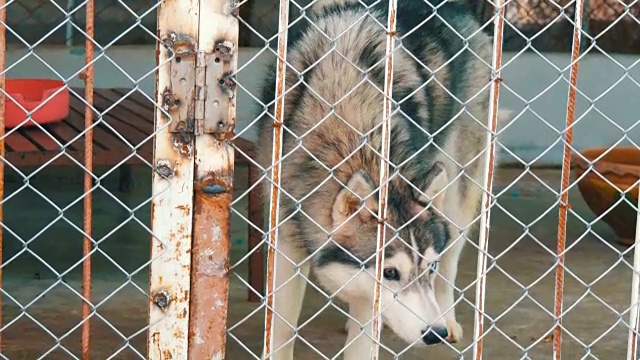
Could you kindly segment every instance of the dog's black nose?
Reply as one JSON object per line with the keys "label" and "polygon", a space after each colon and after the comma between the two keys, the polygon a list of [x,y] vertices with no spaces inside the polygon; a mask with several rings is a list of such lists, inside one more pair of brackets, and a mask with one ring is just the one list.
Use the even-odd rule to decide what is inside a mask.
{"label": "dog's black nose", "polygon": [[448,336],[448,332],[446,327],[432,327],[422,331],[422,336],[423,342],[427,345],[434,345],[440,343],[445,340]]}

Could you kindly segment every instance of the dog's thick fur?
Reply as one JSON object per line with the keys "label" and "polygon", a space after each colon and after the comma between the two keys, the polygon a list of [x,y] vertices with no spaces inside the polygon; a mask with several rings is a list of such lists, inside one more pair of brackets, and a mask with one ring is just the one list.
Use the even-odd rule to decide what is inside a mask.
{"label": "dog's thick fur", "polygon": [[[348,336],[344,359],[367,358],[369,354],[374,283],[381,137],[386,40],[387,1],[369,10],[354,0],[320,0],[313,5],[312,14],[289,31],[281,179],[279,236],[277,240],[274,336],[271,359],[293,359],[293,344],[310,267],[325,291],[349,304]],[[488,150],[486,129],[491,71],[491,42],[465,7],[457,2],[430,1],[437,9],[437,17],[430,5],[421,0],[399,0],[397,16],[398,43],[393,66],[393,116],[391,120],[390,176],[384,272],[381,300],[383,321],[397,336],[412,344],[434,343],[433,331],[453,342],[462,338],[462,329],[456,320],[454,309],[454,286],[458,259],[471,226],[477,219],[482,192],[485,154]],[[259,161],[271,177],[275,74],[273,65],[263,88],[262,101],[271,106],[259,121]],[[271,181],[262,181],[268,190]],[[270,191],[265,191],[267,205]]]}

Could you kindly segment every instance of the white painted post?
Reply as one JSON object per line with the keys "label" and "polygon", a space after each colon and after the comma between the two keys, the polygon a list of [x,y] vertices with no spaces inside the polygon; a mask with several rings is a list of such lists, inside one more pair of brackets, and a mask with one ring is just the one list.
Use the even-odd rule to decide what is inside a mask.
{"label": "white painted post", "polygon": [[154,168],[152,188],[153,195],[151,223],[153,233],[150,272],[150,302],[148,344],[148,358],[153,359],[186,359],[188,350],[189,313],[194,176],[193,136],[187,133],[185,128],[193,118],[195,103],[195,69],[196,61],[195,47],[197,42],[200,0],[166,0],[158,8],[158,24],[161,41],[157,46],[157,66],[156,103],[159,107],[156,112],[153,164]]}

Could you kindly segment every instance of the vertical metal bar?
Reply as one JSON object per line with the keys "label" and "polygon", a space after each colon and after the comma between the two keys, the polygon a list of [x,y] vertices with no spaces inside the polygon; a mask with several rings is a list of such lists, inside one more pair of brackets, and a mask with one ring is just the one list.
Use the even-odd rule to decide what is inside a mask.
{"label": "vertical metal bar", "polygon": [[91,292],[91,256],[92,242],[91,238],[92,234],[92,194],[91,190],[93,186],[93,132],[92,128],[93,122],[93,114],[92,107],[93,103],[94,81],[94,67],[92,62],[94,55],[94,46],[93,42],[94,32],[94,0],[88,0],[86,4],[86,15],[85,64],[87,67],[84,72],[85,90],[85,100],[87,104],[85,107],[85,128],[87,130],[84,136],[84,164],[85,168],[84,179],[84,194],[83,205],[84,209],[83,218],[83,230],[87,236],[83,239],[83,255],[84,259],[82,273],[82,294],[84,298],[82,309],[82,319],[83,317],[81,344],[81,352],[83,360],[89,360],[90,356],[90,321],[89,317],[92,310],[92,306],[90,302]]}
{"label": "vertical metal bar", "polygon": [[[385,73],[382,133],[380,168],[378,216],[382,220],[386,219],[387,211],[389,167],[390,140],[393,79],[393,64],[395,47],[397,4],[397,0],[389,0],[387,32]],[[378,359],[379,354],[380,336],[382,326],[380,316],[380,303],[382,274],[384,266],[384,247],[386,239],[385,221],[379,221],[376,248],[376,281],[374,291],[372,330],[372,344],[370,358],[374,360]]]}
{"label": "vertical metal bar", "polygon": [[[154,149],[152,184],[153,199],[151,213],[151,223],[153,234],[151,249],[148,354],[149,359],[184,359],[188,351],[189,312],[192,232],[192,212],[194,181],[193,137],[186,133],[173,133],[168,130],[171,123],[193,121],[195,102],[194,90],[195,60],[194,48],[198,33],[199,12],[200,0],[174,0],[162,2],[158,9],[158,32],[162,42],[157,43],[156,103]],[[185,68],[177,69],[178,65]]]}
{"label": "vertical metal bar", "polygon": [[[634,260],[631,291],[630,325],[627,350],[627,360],[638,360],[638,355],[637,345],[638,341],[638,333],[640,326],[640,308],[638,302],[640,299],[640,197],[637,206],[636,229],[635,237]],[[640,185],[639,183],[638,188],[640,195]],[[628,191],[632,190],[630,187]]]}
{"label": "vertical metal bar", "polygon": [[[189,358],[194,360],[225,359],[229,286],[230,208],[232,198],[234,165],[234,149],[230,142],[235,124],[236,97],[233,79],[226,77],[236,73],[238,54],[238,19],[229,12],[230,0],[208,0],[200,3],[200,16],[204,21],[200,21],[199,30],[198,62],[196,74],[196,93],[206,95],[197,97],[197,101],[204,100],[203,119],[195,119],[203,122],[201,126],[196,123],[196,129],[204,129],[204,134],[197,133],[195,141],[195,189],[193,231],[189,341]],[[218,124],[217,130],[213,135],[206,133],[211,124]],[[221,110],[216,107],[228,106]],[[223,113],[220,121],[219,112]],[[226,90],[220,92],[222,86]]]}
{"label": "vertical metal bar", "polygon": [[[5,83],[6,51],[7,47],[6,40],[6,30],[4,24],[6,24],[6,0],[0,0],[0,85],[0,158],[5,159],[5,143],[4,139],[5,135]],[[0,225],[3,221],[4,179],[4,161],[5,160],[0,160]],[[3,230],[0,226],[0,265],[2,264],[3,246]],[[2,327],[3,312],[2,311],[2,297],[0,294],[0,327]],[[3,273],[3,268],[0,266],[0,288],[2,287]],[[0,354],[2,351],[2,334],[0,331]]]}
{"label": "vertical metal bar", "polygon": [[[73,15],[69,15],[69,19],[65,25],[65,43],[68,47],[72,47],[74,45],[73,28],[72,22],[73,18]],[[67,0],[67,11],[68,13],[72,11],[74,9],[75,5],[75,0]]]}
{"label": "vertical metal bar", "polygon": [[289,0],[280,0],[279,8],[278,51],[275,97],[275,116],[272,155],[272,182],[270,204],[269,237],[268,236],[269,245],[267,255],[267,267],[265,321],[265,356],[269,356],[272,352],[272,332],[275,320],[272,312],[274,301],[273,291],[275,286],[276,258],[276,250],[278,234],[279,206],[279,194],[281,166],[280,162],[282,154],[282,128],[284,116],[284,101],[286,66],[286,57],[289,15]]}
{"label": "vertical metal bar", "polygon": [[584,0],[576,0],[575,7],[574,22],[573,43],[571,59],[570,82],[568,94],[567,112],[566,119],[563,161],[559,209],[559,217],[557,235],[557,250],[558,262],[556,268],[554,309],[555,325],[553,337],[553,358],[556,360],[561,360],[562,326],[563,296],[564,270],[565,250],[566,223],[568,208],[568,193],[570,182],[571,148],[573,133],[573,124],[575,116],[575,108],[576,88],[579,65],[580,48],[582,24],[584,5]]}
{"label": "vertical metal bar", "polygon": [[486,167],[484,177],[485,190],[482,197],[483,212],[480,220],[479,239],[479,247],[476,280],[475,314],[474,329],[474,359],[481,360],[483,355],[484,315],[486,287],[486,274],[488,251],[491,204],[495,162],[495,139],[498,120],[499,100],[501,77],[501,65],[506,0],[497,0],[494,9],[494,37],[492,63],[492,84],[490,95],[489,113],[487,124],[488,131],[486,139],[490,149],[485,156]]}

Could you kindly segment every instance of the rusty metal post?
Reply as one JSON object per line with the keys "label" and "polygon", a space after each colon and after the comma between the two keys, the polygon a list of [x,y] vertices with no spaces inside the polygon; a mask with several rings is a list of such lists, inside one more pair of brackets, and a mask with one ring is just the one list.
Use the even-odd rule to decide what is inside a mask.
{"label": "rusty metal post", "polygon": [[562,323],[564,280],[565,245],[566,227],[566,222],[569,205],[568,195],[570,182],[571,155],[573,132],[573,124],[575,117],[575,108],[577,80],[579,65],[580,49],[584,4],[584,0],[576,0],[574,22],[573,43],[571,59],[570,82],[568,93],[568,101],[567,105],[562,174],[560,195],[558,228],[557,233],[557,247],[556,254],[558,257],[556,269],[555,288],[554,315],[555,319],[553,339],[553,358],[556,360],[561,360],[562,328]]}
{"label": "rusty metal post", "polygon": [[275,319],[273,311],[274,305],[275,273],[277,268],[276,259],[277,242],[279,229],[278,225],[279,217],[279,195],[282,151],[284,110],[286,69],[286,56],[289,20],[289,0],[280,0],[279,9],[278,43],[275,98],[275,114],[272,155],[272,171],[271,178],[272,182],[270,198],[270,211],[268,241],[267,262],[265,321],[264,352],[265,357],[271,358],[273,343],[273,330],[275,326]]}
{"label": "rusty metal post", "polygon": [[229,260],[230,206],[232,198],[234,166],[234,149],[231,143],[235,125],[236,90],[234,76],[237,68],[238,50],[238,20],[231,10],[233,5],[231,0],[211,0],[201,2],[199,36],[196,78],[195,143],[195,188],[193,232],[191,292],[189,335],[189,360],[225,359],[230,265]]}
{"label": "rusty metal post", "polygon": [[489,113],[487,123],[488,132],[486,137],[489,149],[486,154],[486,166],[484,176],[485,187],[482,198],[482,210],[480,223],[478,261],[477,265],[474,334],[475,343],[473,359],[481,360],[483,355],[484,321],[484,314],[486,287],[486,279],[491,203],[495,164],[495,139],[498,120],[500,87],[501,79],[501,64],[506,0],[497,0],[495,4],[494,35],[492,62],[492,83],[490,95]]}
{"label": "rusty metal post", "polygon": [[190,288],[194,157],[193,152],[194,140],[188,129],[192,128],[195,108],[195,78],[196,58],[195,49],[197,42],[200,0],[165,0],[158,8],[158,33],[162,41],[157,46],[157,60],[156,103],[154,147],[152,186],[153,199],[151,214],[151,224],[153,233],[151,250],[148,355],[149,359],[185,359],[188,349],[189,310]]}
{"label": "rusty metal post", "polygon": [[86,68],[84,71],[83,77],[85,84],[85,100],[87,105],[85,107],[85,128],[87,130],[84,136],[84,165],[86,169],[84,174],[83,225],[83,230],[86,235],[83,240],[82,291],[83,300],[82,307],[82,315],[83,321],[81,333],[81,355],[83,360],[90,360],[90,317],[92,309],[90,300],[91,294],[91,275],[92,227],[92,211],[93,163],[93,111],[94,73],[93,59],[94,57],[94,0],[88,0],[86,4],[86,15],[85,64]]}
{"label": "rusty metal post", "polygon": [[[637,347],[638,343],[638,331],[640,328],[640,310],[639,306],[640,292],[640,199],[636,204],[637,208],[635,240],[633,271],[632,277],[631,294],[631,304],[629,313],[630,321],[629,320],[630,327],[628,336],[627,355],[628,360],[638,360],[638,351]],[[638,184],[638,189],[640,192],[640,184]],[[627,191],[632,191],[631,186]]]}
{"label": "rusty metal post", "polygon": [[[5,97],[4,93],[5,89],[5,77],[6,55],[6,30],[4,24],[6,24],[6,0],[0,0],[0,158],[5,159],[5,144],[4,140],[5,134]],[[0,224],[3,220],[4,190],[4,160],[0,160]],[[3,247],[3,231],[1,226],[0,228],[0,264],[2,263]],[[0,327],[2,327],[2,297],[0,294]],[[0,289],[2,286],[2,280],[3,276],[2,267],[0,267]],[[0,331],[0,352],[2,352],[2,334]]]}
{"label": "rusty metal post", "polygon": [[[378,219],[387,219],[387,211],[389,171],[389,163],[391,128],[391,119],[393,80],[393,72],[395,45],[397,9],[397,0],[389,0],[385,68],[384,96],[382,126],[382,137],[379,182],[380,186],[379,190]],[[372,334],[373,343],[371,349],[370,358],[374,360],[378,359],[382,324],[380,313],[380,300],[381,292],[382,274],[384,267],[384,251],[386,240],[386,221],[378,221],[378,228],[376,250],[376,262],[375,271],[376,281],[374,291]]]}

